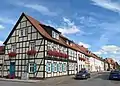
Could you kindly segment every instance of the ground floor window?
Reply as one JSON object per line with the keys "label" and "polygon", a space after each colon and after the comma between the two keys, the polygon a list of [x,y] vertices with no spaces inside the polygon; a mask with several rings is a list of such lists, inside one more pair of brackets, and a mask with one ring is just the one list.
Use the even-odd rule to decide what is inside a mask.
{"label": "ground floor window", "polygon": [[66,72],[67,70],[67,63],[62,63],[52,62],[54,63],[50,62],[47,62],[46,65],[46,72],[50,73],[53,72]]}
{"label": "ground floor window", "polygon": [[46,65],[46,72],[50,73],[51,71],[51,62],[47,62]]}
{"label": "ground floor window", "polygon": [[59,72],[62,72],[62,63],[59,63]]}
{"label": "ground floor window", "polygon": [[57,62],[52,63],[54,64],[54,71],[52,72],[57,72]]}
{"label": "ground floor window", "polygon": [[66,73],[67,66],[66,62],[65,64],[64,62],[62,66],[64,66],[62,68],[64,73],[65,71]]}
{"label": "ground floor window", "polygon": [[36,71],[36,63],[32,62],[30,63],[28,63],[28,72],[31,73],[35,73]]}

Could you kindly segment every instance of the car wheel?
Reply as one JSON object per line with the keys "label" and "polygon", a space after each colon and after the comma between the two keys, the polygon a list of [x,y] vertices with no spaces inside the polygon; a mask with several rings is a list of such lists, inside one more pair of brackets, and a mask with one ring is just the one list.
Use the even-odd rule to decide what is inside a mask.
{"label": "car wheel", "polygon": [[111,78],[108,79],[111,80]]}
{"label": "car wheel", "polygon": [[86,76],[85,79],[88,79],[88,76]]}

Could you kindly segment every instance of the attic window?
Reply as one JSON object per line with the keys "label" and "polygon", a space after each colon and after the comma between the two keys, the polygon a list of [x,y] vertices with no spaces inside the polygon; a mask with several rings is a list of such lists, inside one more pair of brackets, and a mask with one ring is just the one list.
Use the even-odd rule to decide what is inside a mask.
{"label": "attic window", "polygon": [[56,39],[59,39],[59,34],[54,31],[52,31],[52,37]]}
{"label": "attic window", "polygon": [[68,40],[66,40],[66,44],[69,44]]}
{"label": "attic window", "polygon": [[22,36],[26,36],[28,32],[28,29],[26,28],[24,28],[20,30],[20,34],[21,38]]}
{"label": "attic window", "polygon": [[72,43],[70,43],[70,46],[72,46]]}

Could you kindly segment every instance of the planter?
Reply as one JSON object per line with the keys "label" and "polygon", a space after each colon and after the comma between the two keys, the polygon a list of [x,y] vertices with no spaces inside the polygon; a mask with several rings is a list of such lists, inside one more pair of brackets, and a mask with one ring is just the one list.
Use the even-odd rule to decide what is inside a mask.
{"label": "planter", "polygon": [[16,57],[17,53],[15,52],[12,52],[8,53],[9,57]]}
{"label": "planter", "polygon": [[47,53],[49,56],[53,56],[53,51],[52,50],[48,50]]}
{"label": "planter", "polygon": [[69,56],[66,54],[56,51],[48,50],[47,53],[49,56],[52,56],[64,58],[68,58]]}
{"label": "planter", "polygon": [[31,55],[32,56],[36,54],[37,53],[36,50],[28,50],[27,53],[27,55]]}

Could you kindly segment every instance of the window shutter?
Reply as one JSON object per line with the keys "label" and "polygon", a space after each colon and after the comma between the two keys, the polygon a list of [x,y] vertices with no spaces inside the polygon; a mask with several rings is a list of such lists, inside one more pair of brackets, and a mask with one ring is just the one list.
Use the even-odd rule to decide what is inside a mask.
{"label": "window shutter", "polygon": [[35,62],[34,65],[34,74],[36,72],[37,66]]}
{"label": "window shutter", "polygon": [[62,64],[62,73],[64,70],[64,64]]}
{"label": "window shutter", "polygon": [[54,63],[52,63],[51,66],[51,72],[54,72]]}
{"label": "window shutter", "polygon": [[28,74],[29,72],[29,63],[27,63],[27,70],[26,70]]}
{"label": "window shutter", "polygon": [[46,63],[46,72],[48,72],[48,63]]}
{"label": "window shutter", "polygon": [[57,72],[61,71],[59,69],[59,64],[57,64]]}
{"label": "window shutter", "polygon": [[53,64],[51,62],[51,72],[53,72]]}

